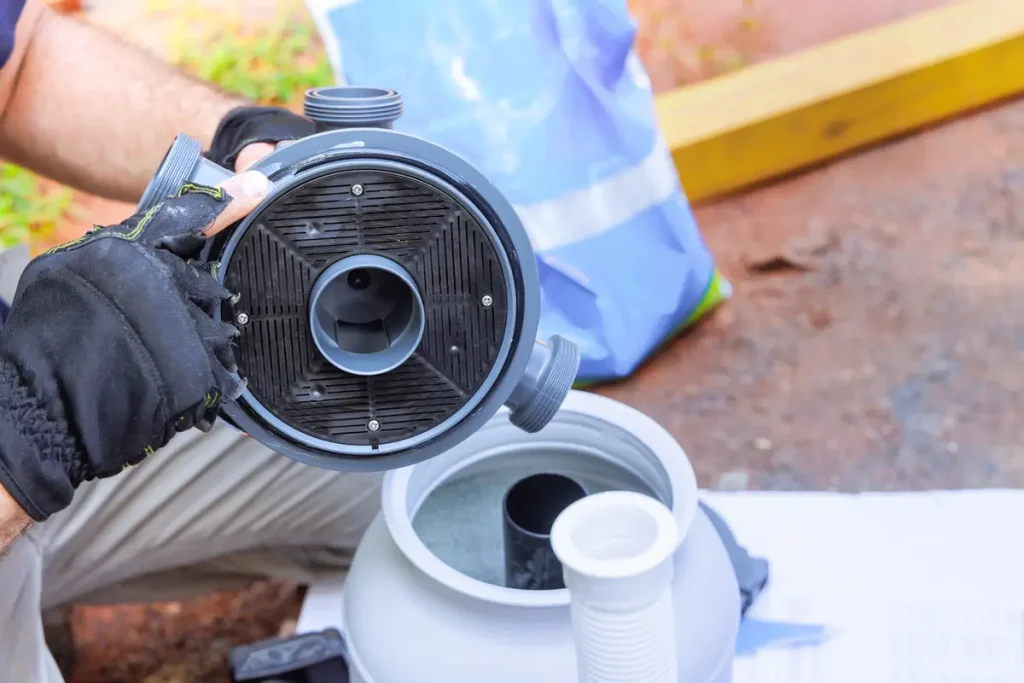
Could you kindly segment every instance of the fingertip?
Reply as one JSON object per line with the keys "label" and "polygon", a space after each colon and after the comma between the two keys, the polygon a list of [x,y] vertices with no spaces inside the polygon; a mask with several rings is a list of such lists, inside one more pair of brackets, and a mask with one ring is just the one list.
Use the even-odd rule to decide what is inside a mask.
{"label": "fingertip", "polygon": [[274,145],[267,143],[254,143],[247,146],[238,154],[235,164],[235,170],[239,173],[246,171],[255,163],[270,153],[274,151]]}
{"label": "fingertip", "polygon": [[265,197],[270,187],[270,181],[268,177],[259,171],[246,171],[230,178],[219,185],[234,199],[239,199],[245,197],[254,198],[261,200]]}
{"label": "fingertip", "polygon": [[214,234],[245,217],[266,197],[272,185],[270,180],[263,174],[257,171],[246,171],[223,182],[219,185],[232,199],[206,232],[206,234]]}

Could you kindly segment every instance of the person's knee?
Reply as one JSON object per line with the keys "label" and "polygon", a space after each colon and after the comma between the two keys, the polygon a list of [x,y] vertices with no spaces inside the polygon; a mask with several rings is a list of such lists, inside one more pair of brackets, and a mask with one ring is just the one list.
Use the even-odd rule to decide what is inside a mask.
{"label": "person's knee", "polygon": [[42,553],[36,539],[29,533],[16,540],[0,562],[0,652],[0,679],[14,681],[37,681],[41,683],[59,683],[63,678],[47,647],[43,631],[41,602]]}

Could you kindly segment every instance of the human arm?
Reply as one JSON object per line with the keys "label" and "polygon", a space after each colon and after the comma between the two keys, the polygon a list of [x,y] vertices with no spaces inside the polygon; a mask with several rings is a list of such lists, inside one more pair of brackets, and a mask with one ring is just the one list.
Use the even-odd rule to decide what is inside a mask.
{"label": "human arm", "polygon": [[0,487],[0,558],[2,558],[11,544],[31,525],[31,519],[1,485]]}
{"label": "human arm", "polygon": [[[76,188],[114,199],[137,201],[176,134],[184,132],[200,141],[209,150],[220,124],[230,112],[249,103],[181,73],[155,57],[98,28],[51,10],[44,0],[27,0],[17,23],[13,53],[0,70],[0,154],[11,161]],[[241,170],[273,149],[269,142],[294,139],[312,132],[310,122],[295,116],[288,120],[288,126],[255,131],[254,142],[238,152],[236,169]],[[16,5],[24,0],[0,0],[0,4]]]}
{"label": "human arm", "polygon": [[80,482],[111,476],[144,459],[167,443],[175,433],[193,427],[210,428],[224,397],[233,398],[241,389],[231,350],[236,329],[214,317],[214,305],[231,296],[202,264],[194,262],[207,236],[239,220],[260,202],[268,189],[265,176],[250,172],[228,180],[220,190],[189,185],[177,196],[116,226],[97,229],[32,261],[20,280],[9,317],[0,331],[0,555],[31,521],[42,521],[67,506]]}

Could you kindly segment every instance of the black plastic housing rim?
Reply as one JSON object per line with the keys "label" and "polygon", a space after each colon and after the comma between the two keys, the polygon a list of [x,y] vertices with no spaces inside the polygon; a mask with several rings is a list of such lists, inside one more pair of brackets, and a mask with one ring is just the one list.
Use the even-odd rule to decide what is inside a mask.
{"label": "black plastic housing rim", "polygon": [[[241,402],[227,402],[222,409],[229,422],[275,451],[300,462],[325,469],[344,471],[381,471],[413,465],[450,449],[480,429],[505,404],[527,367],[538,328],[540,312],[539,275],[528,236],[515,210],[503,195],[474,167],[453,152],[414,136],[383,129],[359,128],[326,131],[278,149],[252,167],[269,176],[275,183],[275,190],[261,205],[227,235],[216,241],[210,256],[222,261],[239,232],[245,231],[275,197],[311,172],[334,161],[365,158],[389,159],[427,171],[452,184],[482,212],[492,226],[502,226],[497,235],[514,271],[508,293],[517,300],[508,355],[497,379],[471,412],[446,431],[429,440],[403,451],[370,456],[345,454],[308,448],[273,430]],[[226,269],[222,268],[219,276],[222,281]]]}
{"label": "black plastic housing rim", "polygon": [[[494,385],[502,383],[510,353],[516,346],[518,325],[521,321],[520,304],[524,283],[507,251],[499,250],[499,256],[504,256],[502,267],[506,284],[513,283],[518,289],[506,286],[506,308],[508,312],[506,327],[498,357],[484,382],[462,408],[444,422],[425,433],[402,441],[382,444],[376,449],[366,446],[345,446],[310,435],[283,421],[247,391],[237,400],[262,426],[303,448],[308,448],[346,458],[386,458],[397,452],[408,451],[437,438],[442,438],[446,431],[458,425],[465,415],[475,409]],[[327,175],[350,168],[384,170],[406,174],[433,184],[467,209],[479,214],[476,218],[489,229],[491,239],[502,245],[501,232],[475,202],[449,183],[440,169],[424,170],[409,162],[408,158],[384,158],[369,150],[358,148],[341,158],[323,155],[318,164],[306,164],[294,168],[292,176],[276,180],[273,195],[268,198],[270,204],[290,190]],[[234,250],[250,225],[260,221],[264,209],[260,205],[232,234],[217,257],[223,266],[217,271],[222,281],[231,269]],[[402,135],[388,131],[378,131],[398,138]],[[517,373],[516,386],[522,373]]]}

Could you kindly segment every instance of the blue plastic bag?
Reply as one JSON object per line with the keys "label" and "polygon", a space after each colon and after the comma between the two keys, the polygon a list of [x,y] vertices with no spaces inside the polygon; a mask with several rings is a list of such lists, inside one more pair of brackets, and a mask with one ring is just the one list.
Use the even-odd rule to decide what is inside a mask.
{"label": "blue plastic bag", "polygon": [[579,343],[584,354],[579,379],[591,383],[627,376],[668,337],[729,295],[729,284],[717,274],[697,227],[656,122],[649,79],[633,49],[635,25],[623,0],[307,0],[330,56],[339,83],[394,88],[403,94],[406,112],[394,127],[454,150],[479,168],[517,208],[537,251],[542,287],[541,337],[558,333]]}

